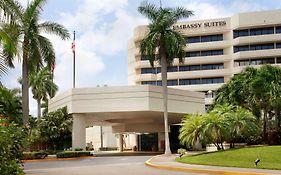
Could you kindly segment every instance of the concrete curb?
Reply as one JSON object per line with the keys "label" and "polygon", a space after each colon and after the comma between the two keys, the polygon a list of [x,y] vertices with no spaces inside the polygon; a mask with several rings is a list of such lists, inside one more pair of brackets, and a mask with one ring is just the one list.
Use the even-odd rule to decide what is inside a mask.
{"label": "concrete curb", "polygon": [[154,156],[145,162],[145,165],[155,168],[169,170],[179,171],[183,172],[187,172],[205,174],[223,175],[270,175],[268,174],[263,173],[247,172],[237,172],[233,171],[215,170],[197,169],[193,168],[177,167],[163,165],[159,165],[151,163],[151,161],[158,156]]}

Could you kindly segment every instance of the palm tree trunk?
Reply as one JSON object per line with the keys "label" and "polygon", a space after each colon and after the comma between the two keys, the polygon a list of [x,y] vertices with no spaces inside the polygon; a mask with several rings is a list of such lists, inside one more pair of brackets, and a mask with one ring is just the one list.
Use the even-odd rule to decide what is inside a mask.
{"label": "palm tree trunk", "polygon": [[22,70],[22,105],[23,121],[23,125],[27,126],[26,125],[28,124],[29,114],[29,93],[28,89],[29,85],[28,80],[28,56],[26,51],[23,51],[23,55]]}
{"label": "palm tree trunk", "polygon": [[161,57],[161,72],[162,80],[163,96],[164,118],[165,136],[165,155],[169,155],[171,154],[169,138],[169,134],[168,117],[168,100],[167,83],[167,63],[166,56],[165,52],[161,49],[163,51],[160,51]]}
{"label": "palm tree trunk", "polygon": [[37,114],[39,120],[41,117],[41,99],[38,99],[37,102],[37,111],[38,113]]}
{"label": "palm tree trunk", "polygon": [[263,119],[263,132],[264,142],[267,143],[268,143],[267,134],[267,110],[262,111],[264,112]]}

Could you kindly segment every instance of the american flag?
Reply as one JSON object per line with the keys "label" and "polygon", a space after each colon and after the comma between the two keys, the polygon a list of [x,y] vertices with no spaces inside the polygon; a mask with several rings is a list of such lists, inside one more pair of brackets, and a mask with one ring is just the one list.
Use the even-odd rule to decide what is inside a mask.
{"label": "american flag", "polygon": [[72,52],[74,53],[75,51],[75,40],[74,40],[71,45]]}

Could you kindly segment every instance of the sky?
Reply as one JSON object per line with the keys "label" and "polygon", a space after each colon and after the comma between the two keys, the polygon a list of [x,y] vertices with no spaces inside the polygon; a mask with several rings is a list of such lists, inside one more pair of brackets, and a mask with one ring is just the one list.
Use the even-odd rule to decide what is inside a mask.
{"label": "sky", "polygon": [[[136,26],[148,24],[149,21],[138,13],[137,8],[143,0],[48,0],[42,11],[41,21],[52,21],[57,22],[65,26],[72,34],[75,29],[76,33],[76,87],[81,87],[112,86],[127,85],[127,45],[128,41],[133,35],[133,31]],[[194,12],[194,16],[185,20],[208,19],[213,18],[228,17],[237,13],[276,9],[281,9],[281,1],[273,0],[162,0],[162,6],[167,7],[173,7],[182,6]],[[52,42],[56,52],[56,64],[54,81],[59,87],[59,94],[71,88],[72,88],[72,67],[73,61],[71,47],[72,39],[65,41],[60,40],[57,36],[46,35]],[[15,62],[16,68],[9,71],[7,75],[2,78],[3,83],[6,87],[11,88],[21,87],[16,80],[21,76],[21,69],[20,62]],[[36,115],[36,101],[32,99],[32,95],[30,92],[30,113]],[[159,0],[146,0],[149,2],[159,5]],[[18,0],[24,5],[26,5],[27,0]]]}

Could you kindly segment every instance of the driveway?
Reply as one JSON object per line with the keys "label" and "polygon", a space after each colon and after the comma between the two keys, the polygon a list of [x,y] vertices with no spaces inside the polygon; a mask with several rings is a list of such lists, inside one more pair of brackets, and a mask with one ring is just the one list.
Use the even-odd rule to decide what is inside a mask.
{"label": "driveway", "polygon": [[29,175],[172,175],[170,174],[177,175],[196,175],[193,173],[188,173],[157,169],[146,166],[144,162],[152,156],[115,156],[113,157],[96,157],[84,159],[64,161],[35,162],[33,163],[25,163],[25,172]]}

